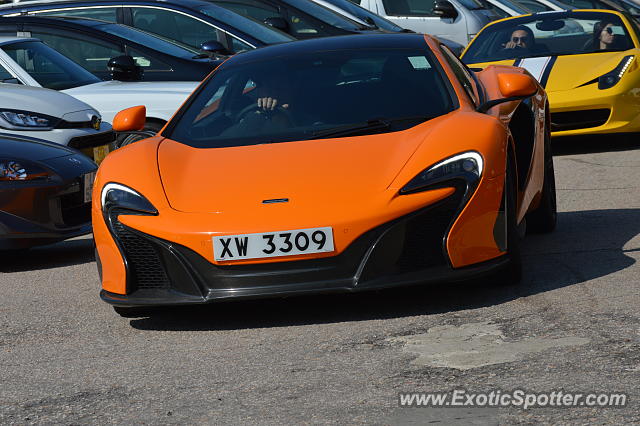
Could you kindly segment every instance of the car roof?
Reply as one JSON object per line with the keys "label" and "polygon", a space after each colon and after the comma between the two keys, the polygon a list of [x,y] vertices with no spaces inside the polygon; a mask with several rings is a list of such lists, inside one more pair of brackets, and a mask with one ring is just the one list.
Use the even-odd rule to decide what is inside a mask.
{"label": "car roof", "polygon": [[318,50],[348,50],[385,48],[394,49],[408,49],[423,48],[431,50],[425,39],[428,35],[413,33],[375,33],[377,34],[348,35],[300,40],[295,42],[272,45],[241,53],[232,57],[226,61],[235,64],[283,55],[292,55],[308,53]]}
{"label": "car roof", "polygon": [[35,38],[28,37],[8,36],[0,36],[0,45],[4,45],[13,43],[17,42],[30,41],[40,41],[39,39]]}
{"label": "car roof", "polygon": [[[4,4],[0,5],[0,9],[24,8],[26,7],[50,4],[70,4],[74,5],[81,4],[87,4],[109,2],[130,3],[131,0],[84,0],[30,0],[28,1],[20,1],[22,2]],[[202,0],[138,0],[141,2],[148,3],[169,4],[188,7],[193,7],[202,6],[210,4],[209,2]]]}

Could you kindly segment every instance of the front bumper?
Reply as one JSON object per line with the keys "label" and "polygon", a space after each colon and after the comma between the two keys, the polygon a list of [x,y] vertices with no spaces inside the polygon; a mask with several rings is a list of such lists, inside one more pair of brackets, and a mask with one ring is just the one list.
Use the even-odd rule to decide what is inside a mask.
{"label": "front bumper", "polygon": [[84,178],[80,176],[57,184],[38,184],[31,186],[25,185],[19,188],[5,189],[0,189],[0,250],[24,249],[38,245],[48,244],[91,233],[91,203],[84,201]]}
{"label": "front bumper", "polygon": [[285,262],[236,265],[215,265],[187,247],[146,234],[122,224],[118,219],[119,211],[111,212],[111,232],[126,263],[127,288],[126,295],[102,291],[101,298],[108,303],[121,306],[165,305],[205,303],[223,299],[253,298],[315,293],[350,292],[428,282],[462,280],[491,272],[505,265],[505,256],[477,265],[455,269],[451,267],[446,248],[446,237],[460,209],[461,194],[457,193],[426,208],[383,224],[361,235],[340,254],[333,257]]}
{"label": "front bumper", "polygon": [[640,93],[630,84],[631,80],[623,80],[611,89],[599,90],[596,83],[564,91],[548,92],[550,106],[552,137],[581,135],[636,132],[640,131]]}

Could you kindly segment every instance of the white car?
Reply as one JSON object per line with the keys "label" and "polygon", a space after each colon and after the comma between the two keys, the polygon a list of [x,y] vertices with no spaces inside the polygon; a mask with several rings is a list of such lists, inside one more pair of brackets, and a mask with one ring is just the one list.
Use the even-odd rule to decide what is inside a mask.
{"label": "white car", "polygon": [[12,134],[33,137],[50,141],[82,150],[99,162],[108,151],[108,145],[114,142],[115,136],[110,124],[102,122],[100,113],[85,103],[69,95],[52,90],[9,83],[0,83],[0,131],[6,134]]}
{"label": "white car", "polygon": [[7,81],[31,86],[42,87],[62,91],[90,105],[100,112],[104,121],[111,122],[117,112],[132,106],[143,105],[147,108],[147,122],[145,130],[156,133],[168,120],[197,86],[199,82],[143,82],[103,81],[74,62],[35,38],[13,37],[0,37],[0,82]]}

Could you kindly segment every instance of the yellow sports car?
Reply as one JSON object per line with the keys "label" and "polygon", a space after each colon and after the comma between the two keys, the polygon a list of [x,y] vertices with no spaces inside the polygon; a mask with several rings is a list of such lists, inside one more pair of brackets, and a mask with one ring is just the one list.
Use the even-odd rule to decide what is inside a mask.
{"label": "yellow sports car", "polygon": [[547,12],[504,19],[487,25],[470,44],[462,55],[462,59],[470,68],[483,68],[490,64],[514,65],[527,69],[546,89],[550,103],[552,136],[559,136],[635,132],[640,131],[640,74],[638,64],[640,53],[640,28],[636,22],[619,12],[606,10],[573,10],[557,12]]}

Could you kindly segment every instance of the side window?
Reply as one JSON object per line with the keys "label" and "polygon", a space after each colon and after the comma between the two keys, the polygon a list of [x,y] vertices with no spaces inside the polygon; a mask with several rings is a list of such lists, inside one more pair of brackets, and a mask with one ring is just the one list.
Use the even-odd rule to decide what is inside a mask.
{"label": "side window", "polygon": [[229,35],[230,43],[230,48],[232,52],[237,53],[244,51],[253,50],[254,48],[242,41],[233,36]]}
{"label": "side window", "polygon": [[531,0],[519,0],[519,3],[526,7],[528,9],[535,13],[540,12],[551,10],[552,10],[552,8],[541,3]]}
{"label": "side window", "polygon": [[52,11],[36,11],[31,13],[37,14],[39,16],[69,16],[74,17],[98,19],[116,23],[117,21],[117,7],[106,7],[102,8],[94,8],[72,9]]}
{"label": "side window", "polygon": [[218,33],[215,28],[205,23],[191,17],[165,9],[130,7],[133,21],[132,26],[147,32],[156,34],[168,39],[177,41],[195,48],[199,49],[202,43],[213,40],[222,41],[218,39]]}
{"label": "side window", "polygon": [[69,58],[91,72],[106,72],[109,59],[117,56],[124,55],[124,49],[117,45],[100,41],[90,40],[80,35],[61,35],[42,32],[43,30],[36,29],[31,32],[32,36],[40,39],[48,45]]}
{"label": "side window", "polygon": [[394,16],[435,16],[433,13],[433,7],[436,0],[383,0],[383,4],[387,15]]}
{"label": "side window", "polygon": [[145,72],[152,71],[171,71],[171,67],[167,64],[161,61],[156,58],[153,58],[135,49],[128,48],[128,54],[133,57],[135,61],[138,66],[142,67]]}
{"label": "side window", "polygon": [[223,7],[244,16],[248,16],[261,22],[270,17],[281,17],[281,14],[277,8],[263,2],[250,0],[239,2],[216,1],[216,5]]}
{"label": "side window", "polygon": [[21,82],[5,69],[1,66],[0,67],[0,82],[5,83],[10,83],[21,84]]}
{"label": "side window", "polygon": [[441,50],[443,53],[448,64],[449,64],[458,80],[465,90],[474,104],[478,106],[479,100],[475,88],[475,82],[467,69],[445,45],[441,45]]}

